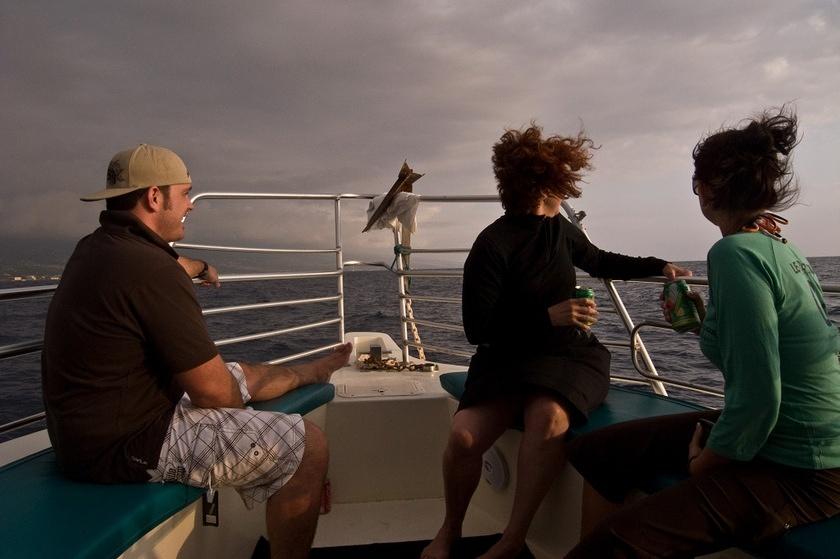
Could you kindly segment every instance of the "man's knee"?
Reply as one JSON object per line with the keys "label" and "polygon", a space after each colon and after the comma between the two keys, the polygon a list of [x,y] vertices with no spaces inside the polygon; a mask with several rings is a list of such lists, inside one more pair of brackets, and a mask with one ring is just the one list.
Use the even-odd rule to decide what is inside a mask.
{"label": "man's knee", "polygon": [[308,473],[319,475],[319,472],[326,473],[329,460],[329,453],[326,435],[318,426],[308,420],[304,420],[306,433],[305,436],[305,445],[303,458],[298,471],[304,470]]}

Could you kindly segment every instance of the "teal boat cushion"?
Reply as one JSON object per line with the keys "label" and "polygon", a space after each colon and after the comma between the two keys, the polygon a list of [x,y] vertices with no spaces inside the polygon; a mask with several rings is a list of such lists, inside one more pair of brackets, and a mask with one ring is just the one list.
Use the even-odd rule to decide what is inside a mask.
{"label": "teal boat cushion", "polygon": [[3,496],[3,517],[0,521],[0,537],[4,557],[24,557],[41,558],[62,557],[85,558],[115,558],[156,525],[199,498],[204,490],[177,484],[135,484],[101,485],[77,482],[65,478],[59,473],[53,451],[49,449],[10,464],[0,469],[0,492]]}
{"label": "teal boat cushion", "polygon": [[[14,462],[0,468],[0,493],[3,503],[0,518],[0,556],[12,558],[39,558],[107,559],[116,558],[150,530],[200,497],[204,490],[179,484],[128,484],[106,485],[77,482],[65,478],[59,473],[53,451],[48,449]],[[277,399],[253,404],[253,408],[280,412],[305,414],[333,399],[334,385],[318,384],[299,388]]]}
{"label": "teal boat cushion", "polygon": [[330,383],[305,385],[275,399],[258,402],[249,402],[249,406],[258,410],[286,413],[297,413],[303,415],[331,401],[335,394],[335,387]]}
{"label": "teal boat cushion", "polygon": [[789,531],[759,552],[764,557],[775,559],[787,559],[791,558],[804,559],[833,559],[838,557],[838,540],[840,540],[840,516],[836,516],[827,520],[796,528]]}
{"label": "teal boat cushion", "polygon": [[[706,408],[692,403],[668,398],[644,391],[621,387],[612,386],[603,405],[591,413],[587,424],[573,428],[570,434],[578,435],[617,423],[642,418],[701,410]],[[749,550],[761,556],[774,559],[834,559],[838,557],[836,543],[840,538],[840,515],[824,521],[800,527],[789,531],[760,550]],[[463,393],[467,372],[457,372],[440,375],[440,383],[447,392],[458,400]],[[684,480],[685,476],[666,474],[646,480],[640,489],[650,493],[663,489]]]}
{"label": "teal boat cushion", "polygon": [[[612,424],[634,419],[694,411],[706,409],[702,406],[657,395],[649,392],[616,386],[612,386],[603,405],[591,413],[588,422],[572,429],[571,434],[576,435],[587,433]],[[463,395],[467,372],[442,373],[439,378],[442,387],[457,400]]]}

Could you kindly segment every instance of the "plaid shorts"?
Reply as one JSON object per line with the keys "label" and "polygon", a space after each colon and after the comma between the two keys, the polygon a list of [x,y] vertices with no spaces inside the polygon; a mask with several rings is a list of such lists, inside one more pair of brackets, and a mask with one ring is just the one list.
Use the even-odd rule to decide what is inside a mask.
{"label": "plaid shorts", "polygon": [[[158,467],[149,471],[151,482],[176,482],[198,487],[232,486],[238,491],[247,508],[252,508],[255,502],[263,502],[280,489],[296,472],[304,454],[305,427],[301,415],[233,408],[202,408],[194,406],[186,393],[177,406],[161,450]],[[227,363],[228,370],[236,378],[245,404],[250,400],[244,373],[239,363]]]}

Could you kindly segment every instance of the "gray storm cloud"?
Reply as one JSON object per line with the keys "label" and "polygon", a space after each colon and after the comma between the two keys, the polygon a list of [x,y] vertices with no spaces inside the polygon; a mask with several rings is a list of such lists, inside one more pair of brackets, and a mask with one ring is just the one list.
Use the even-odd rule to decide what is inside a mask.
{"label": "gray storm cloud", "polygon": [[[74,240],[93,228],[98,206],[84,206],[77,195],[101,187],[110,154],[142,141],[173,147],[190,164],[197,191],[383,192],[404,158],[426,175],[417,185],[418,193],[494,193],[489,149],[505,127],[519,127],[534,118],[550,132],[575,133],[582,125],[600,146],[579,207],[587,210],[591,236],[605,248],[682,259],[701,259],[717,234],[701,217],[689,189],[691,146],[705,134],[773,104],[795,101],[805,136],[794,161],[803,188],[802,205],[791,210],[790,236],[810,255],[836,255],[840,233],[840,96],[840,19],[836,2],[454,2],[383,2],[118,3],[95,1],[60,3],[34,1],[0,7],[1,116],[4,132],[0,154],[0,234],[8,243],[25,244],[29,238]],[[422,217],[419,243],[467,246],[499,208],[459,208],[455,216],[433,211]],[[249,218],[227,223],[233,237],[256,242],[285,228],[303,243],[321,242],[307,227],[318,216],[305,218],[296,212],[255,207]],[[347,244],[357,258],[387,259],[391,239],[349,235]],[[198,236],[214,230],[195,217],[188,234]],[[345,214],[361,226],[365,222],[361,207]]]}

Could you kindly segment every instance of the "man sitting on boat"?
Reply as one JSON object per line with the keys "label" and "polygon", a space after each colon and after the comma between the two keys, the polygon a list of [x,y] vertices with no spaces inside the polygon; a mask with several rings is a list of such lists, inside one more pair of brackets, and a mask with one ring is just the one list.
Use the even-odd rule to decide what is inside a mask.
{"label": "man sitting on boat", "polygon": [[168,149],[144,144],[116,154],[109,164],[105,189],[81,199],[87,201],[106,199],[107,209],[100,214],[100,227],[79,242],[64,271],[47,315],[42,360],[42,380],[49,435],[61,470],[73,479],[103,483],[146,482],[176,482],[213,489],[218,485],[235,486],[248,508],[267,500],[268,533],[273,557],[306,557],[314,534],[328,457],[325,435],[315,426],[299,416],[245,409],[247,402],[273,399],[302,385],[329,381],[330,373],[347,363],[351,345],[346,344],[327,357],[296,367],[246,363],[224,363],[208,333],[190,278],[218,284],[218,273],[204,262],[179,257],[168,243],[184,238],[184,216],[191,210],[191,178],[181,158]]}

